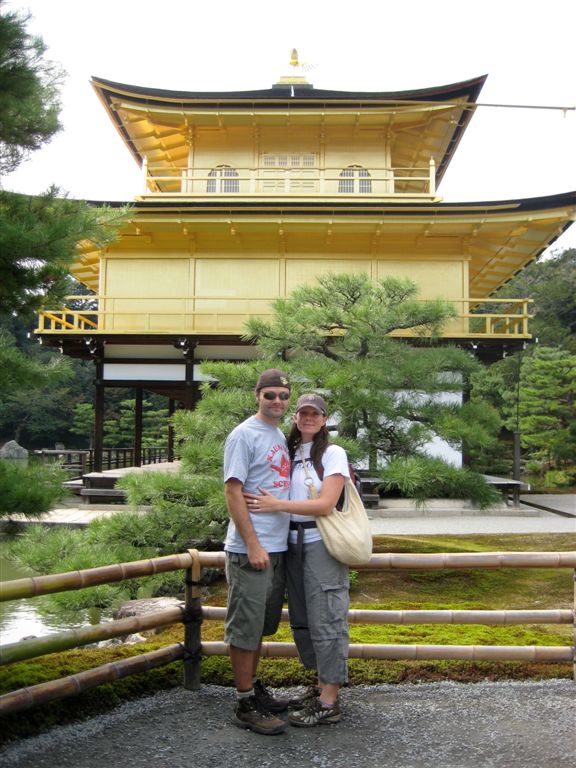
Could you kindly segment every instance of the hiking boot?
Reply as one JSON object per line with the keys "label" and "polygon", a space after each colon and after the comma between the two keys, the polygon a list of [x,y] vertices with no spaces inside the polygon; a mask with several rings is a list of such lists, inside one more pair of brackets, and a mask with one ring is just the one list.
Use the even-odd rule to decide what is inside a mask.
{"label": "hiking boot", "polygon": [[252,730],[257,733],[267,735],[273,735],[278,734],[284,731],[286,727],[286,722],[264,709],[258,702],[255,696],[238,699],[234,711],[234,722],[237,726]]}
{"label": "hiking boot", "polygon": [[288,705],[291,710],[300,710],[305,708],[310,703],[319,697],[321,693],[319,686],[311,685],[305,691],[302,695],[289,699]]}
{"label": "hiking boot", "polygon": [[289,699],[285,698],[276,698],[273,695],[260,680],[256,680],[253,685],[254,691],[254,695],[260,706],[261,706],[269,712],[281,712],[286,710],[289,705]]}
{"label": "hiking boot", "polygon": [[289,724],[299,727],[312,727],[320,724],[333,723],[340,721],[341,717],[341,712],[338,700],[329,708],[323,707],[320,698],[314,698],[302,709],[297,711],[291,712],[288,717]]}

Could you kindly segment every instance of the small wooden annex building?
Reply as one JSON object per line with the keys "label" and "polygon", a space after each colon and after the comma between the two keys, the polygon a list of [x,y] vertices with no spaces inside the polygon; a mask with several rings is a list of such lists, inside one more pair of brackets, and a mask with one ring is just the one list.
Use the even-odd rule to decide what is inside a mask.
{"label": "small wooden annex building", "polygon": [[192,408],[198,396],[198,363],[210,359],[240,360],[252,358],[256,351],[240,340],[247,316],[268,314],[271,301],[326,272],[366,272],[374,278],[406,275],[417,282],[423,299],[441,297],[454,301],[459,315],[445,330],[444,339],[469,346],[488,362],[530,340],[529,299],[494,302],[492,295],[552,243],[576,216],[576,192],[532,199],[445,203],[437,193],[443,176],[472,117],[485,77],[428,89],[397,92],[350,92],[315,89],[301,74],[294,54],[292,74],[265,90],[234,92],[174,92],[93,79],[92,85],[124,143],[142,169],[142,190],[135,200],[132,217],[116,242],[103,250],[81,249],[71,272],[96,295],[75,300],[73,306],[42,311],[36,333],[67,356],[94,359],[96,370],[96,470],[102,449],[104,394],[106,387],[135,387],[140,404],[143,390],[165,394],[172,410],[176,402]]}

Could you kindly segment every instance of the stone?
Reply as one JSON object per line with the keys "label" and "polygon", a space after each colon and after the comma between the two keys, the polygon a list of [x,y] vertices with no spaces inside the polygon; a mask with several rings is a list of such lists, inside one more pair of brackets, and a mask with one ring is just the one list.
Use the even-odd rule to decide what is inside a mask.
{"label": "stone", "polygon": [[12,440],[4,444],[4,445],[0,450],[0,458],[5,459],[9,459],[28,460],[28,450],[19,445],[16,441]]}
{"label": "stone", "polygon": [[155,598],[148,598],[133,600],[122,603],[114,613],[114,619],[120,619],[137,616],[141,616],[152,613],[176,607],[184,607],[184,602],[175,597],[159,597]]}

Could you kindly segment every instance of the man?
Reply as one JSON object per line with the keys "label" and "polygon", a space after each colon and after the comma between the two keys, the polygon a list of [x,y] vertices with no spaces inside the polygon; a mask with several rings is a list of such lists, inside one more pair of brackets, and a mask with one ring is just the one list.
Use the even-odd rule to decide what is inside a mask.
{"label": "man", "polygon": [[290,463],[285,437],[278,427],[289,405],[290,385],[287,375],[275,368],[263,372],[258,380],[255,391],[258,412],[240,424],[228,435],[224,451],[225,496],[230,518],[225,544],[228,587],[228,608],[225,626],[225,639],[230,647],[230,655],[236,688],[235,724],[262,734],[276,734],[285,730],[286,723],[274,714],[287,708],[289,700],[275,699],[257,678],[256,671],[260,656],[262,637],[276,632],[280,621],[285,592],[285,554],[287,547],[290,516],[283,512],[250,514],[242,491],[259,493],[259,488],[264,488],[279,498],[288,500],[290,483]]}

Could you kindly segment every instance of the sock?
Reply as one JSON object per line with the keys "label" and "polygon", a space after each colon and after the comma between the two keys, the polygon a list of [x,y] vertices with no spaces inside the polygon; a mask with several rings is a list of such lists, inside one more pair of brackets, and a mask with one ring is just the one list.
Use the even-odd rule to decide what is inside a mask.
{"label": "sock", "polygon": [[250,690],[244,691],[237,690],[236,693],[237,699],[249,698],[249,697],[254,695],[254,690],[252,687]]}

